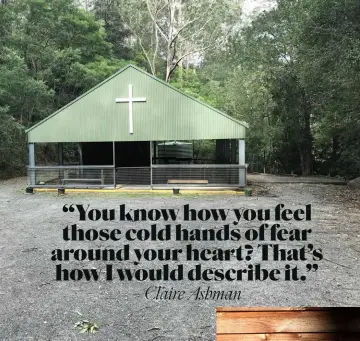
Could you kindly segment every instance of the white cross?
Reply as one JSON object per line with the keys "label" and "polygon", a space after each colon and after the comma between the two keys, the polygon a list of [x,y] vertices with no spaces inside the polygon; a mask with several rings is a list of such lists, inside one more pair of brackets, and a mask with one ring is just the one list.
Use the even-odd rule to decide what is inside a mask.
{"label": "white cross", "polygon": [[143,97],[139,98],[133,98],[133,88],[131,84],[129,84],[129,97],[127,98],[116,98],[116,103],[129,103],[128,107],[129,113],[129,133],[132,134],[133,134],[133,102],[146,102],[146,98]]}

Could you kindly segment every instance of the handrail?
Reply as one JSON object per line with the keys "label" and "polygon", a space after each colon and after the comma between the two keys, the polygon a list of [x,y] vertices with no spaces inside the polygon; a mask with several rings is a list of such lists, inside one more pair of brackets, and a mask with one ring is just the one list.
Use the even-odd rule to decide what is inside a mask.
{"label": "handrail", "polygon": [[87,166],[34,166],[36,167],[27,166],[27,168],[31,170],[42,169],[53,169],[55,170],[62,169],[103,169],[103,168],[112,169],[116,166],[112,165],[97,165],[91,166],[85,165]]}
{"label": "handrail", "polygon": [[152,165],[153,168],[231,168],[246,169],[247,167],[247,165],[243,166],[244,165],[230,164],[172,164],[174,165],[168,164],[164,164],[162,165]]}
{"label": "handrail", "polygon": [[[151,168],[149,167],[156,168],[233,168],[246,169],[248,165],[242,166],[244,165],[230,164],[169,164],[155,165],[147,166],[125,167],[116,167],[116,169],[128,169]],[[85,166],[34,166],[36,167],[27,166],[28,169],[52,169],[56,170],[61,169],[101,169],[103,168],[112,169],[116,166],[112,165],[97,165],[91,166],[87,165]]]}

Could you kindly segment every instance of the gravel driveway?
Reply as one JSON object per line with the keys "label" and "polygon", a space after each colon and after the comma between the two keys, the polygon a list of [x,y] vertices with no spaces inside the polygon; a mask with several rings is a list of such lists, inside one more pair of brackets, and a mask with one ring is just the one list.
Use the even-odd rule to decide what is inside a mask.
{"label": "gravel driveway", "polygon": [[[101,194],[73,194],[59,196],[55,193],[24,194],[25,178],[0,181],[0,340],[8,341],[43,340],[59,341],[92,340],[111,341],[150,340],[177,340],[196,341],[215,340],[215,307],[220,306],[360,306],[359,266],[360,246],[360,208],[358,197],[341,186],[305,184],[277,184],[256,188],[254,197],[223,195],[205,196],[135,195]],[[255,209],[272,208],[281,203],[292,209],[300,208],[312,204],[312,221],[290,221],[282,225],[288,229],[312,229],[308,242],[282,242],[283,247],[298,246],[310,243],[323,250],[324,259],[318,262],[319,267],[316,272],[300,273],[308,276],[306,281],[181,281],[135,281],[105,280],[106,263],[102,262],[73,260],[61,263],[66,268],[92,268],[103,271],[98,281],[56,281],[55,262],[51,260],[51,252],[55,249],[119,248],[123,244],[115,241],[99,241],[87,242],[62,240],[62,229],[75,223],[83,229],[120,228],[124,226],[139,229],[151,226],[149,221],[122,225],[117,221],[80,221],[77,213],[65,213],[62,208],[66,204],[82,204],[101,209],[118,207],[123,203],[129,208],[156,209],[167,208],[182,209],[187,203],[193,209],[244,208]],[[241,296],[234,300],[190,299],[157,300],[145,297],[145,291],[154,285],[168,291],[186,291],[186,296],[198,289],[241,292]],[[133,241],[132,247],[157,249],[162,248],[179,249],[188,243],[171,240],[167,241]],[[229,249],[239,246],[239,242],[227,241],[196,241],[191,244],[200,249],[218,247]],[[79,333],[73,324],[83,320],[93,321],[100,326],[99,332],[93,335]],[[211,219],[205,222],[185,222],[181,220],[176,221],[190,228],[218,229],[222,224]],[[199,262],[206,266],[238,268],[245,264],[235,259],[224,262]],[[239,223],[240,230],[259,226],[259,220]],[[261,264],[268,268],[284,267],[285,262],[266,261]],[[142,268],[156,267],[161,263],[146,261]],[[182,261],[186,271],[198,263]],[[258,264],[260,260],[254,251],[252,262]],[[123,266],[134,267],[131,261],[125,261]],[[174,267],[180,263],[174,260],[167,263]],[[159,225],[163,226],[165,222],[159,221]]]}

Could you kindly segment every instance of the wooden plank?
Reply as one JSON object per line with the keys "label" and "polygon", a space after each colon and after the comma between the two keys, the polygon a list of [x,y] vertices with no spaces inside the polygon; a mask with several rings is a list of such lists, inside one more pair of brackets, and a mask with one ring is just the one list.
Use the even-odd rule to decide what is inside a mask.
{"label": "wooden plank", "polygon": [[252,312],[271,311],[323,311],[327,311],[332,310],[337,308],[315,307],[272,307],[268,306],[270,307],[217,307],[216,310],[218,312],[247,312],[254,311]]}
{"label": "wooden plank", "polygon": [[172,180],[168,180],[168,184],[208,184],[208,180],[182,180],[170,179]]}
{"label": "wooden plank", "polygon": [[360,335],[358,334],[346,334],[324,333],[279,333],[277,334],[218,334],[216,338],[217,341],[359,341]]}
{"label": "wooden plank", "polygon": [[66,185],[65,184],[70,182],[71,183],[82,183],[95,182],[99,182],[100,184],[104,184],[103,179],[85,179],[83,178],[79,179],[73,178],[69,178],[71,179],[62,179],[62,185]]}
{"label": "wooden plank", "polygon": [[268,333],[304,333],[321,332],[325,333],[334,332],[360,332],[360,310],[348,308],[343,310],[339,309],[324,311],[288,311],[234,312],[217,312],[217,333],[222,334],[253,333],[257,334]]}
{"label": "wooden plank", "polygon": [[91,181],[97,181],[101,182],[103,180],[99,178],[97,179],[86,179],[82,178],[80,179],[72,178],[70,179],[64,179],[61,181],[65,182],[78,181],[82,182]]}

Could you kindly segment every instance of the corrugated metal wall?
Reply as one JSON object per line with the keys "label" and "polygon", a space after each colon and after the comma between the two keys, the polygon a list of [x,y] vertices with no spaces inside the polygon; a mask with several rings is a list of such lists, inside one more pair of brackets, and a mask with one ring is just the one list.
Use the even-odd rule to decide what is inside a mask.
{"label": "corrugated metal wall", "polygon": [[[245,138],[246,124],[241,123],[200,102],[185,95],[164,83],[132,66],[129,66],[86,94],[62,109],[28,131],[28,139],[29,143],[46,142],[94,142],[117,141],[153,141],[176,140],[225,139],[240,139]],[[133,97],[146,97],[146,102],[133,103],[133,111],[134,133],[129,135],[129,124],[128,103],[115,103],[116,98],[128,98],[128,85],[133,84]]]}

